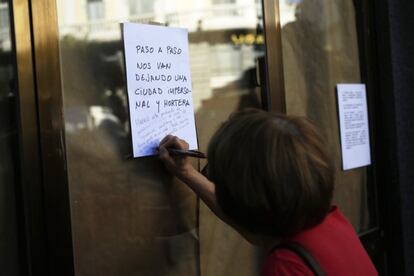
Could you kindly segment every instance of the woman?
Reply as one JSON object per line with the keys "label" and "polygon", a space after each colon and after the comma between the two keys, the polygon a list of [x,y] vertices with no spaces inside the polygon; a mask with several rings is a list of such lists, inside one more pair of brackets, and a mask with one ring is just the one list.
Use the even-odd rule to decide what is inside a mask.
{"label": "woman", "polygon": [[336,207],[331,205],[334,183],[334,172],[332,163],[325,149],[325,144],[314,125],[308,119],[274,114],[257,110],[248,110],[233,114],[218,130],[211,139],[208,149],[208,160],[207,177],[195,170],[189,162],[188,157],[170,156],[167,148],[188,149],[188,143],[174,136],[167,136],[160,142],[159,153],[168,170],[174,174],[190,187],[207,205],[215,214],[237,230],[250,241],[270,248],[280,245],[278,249],[271,251],[263,264],[262,276],[285,275],[314,275],[315,268],[306,261],[303,256],[287,245],[294,244],[305,250],[326,275],[377,275],[375,268],[361,244],[353,228]]}

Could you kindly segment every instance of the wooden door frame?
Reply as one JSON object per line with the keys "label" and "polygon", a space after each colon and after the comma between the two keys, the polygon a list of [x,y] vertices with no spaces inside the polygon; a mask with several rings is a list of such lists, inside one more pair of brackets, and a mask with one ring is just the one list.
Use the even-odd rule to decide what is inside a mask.
{"label": "wooden door frame", "polygon": [[38,116],[40,132],[40,144],[42,160],[44,212],[46,225],[48,260],[48,271],[53,275],[74,275],[74,265],[70,205],[70,200],[66,162],[65,132],[64,125],[63,107],[59,45],[58,24],[56,0],[37,0],[29,2],[31,6],[32,29],[33,39],[32,43],[34,50],[34,62],[38,109]]}
{"label": "wooden door frame", "polygon": [[67,178],[64,136],[64,127],[58,44],[56,0],[13,0],[12,4],[13,16],[13,25],[15,32],[14,40],[16,49],[17,71],[19,97],[20,141],[20,156],[21,186],[25,236],[25,245],[27,264],[27,274],[32,275],[74,275],[73,255],[69,195]]}
{"label": "wooden door frame", "polygon": [[270,111],[282,113],[286,113],[286,106],[283,63],[282,42],[281,32],[282,32],[280,19],[279,4],[279,0],[263,0],[262,4],[263,10],[265,45],[266,53],[265,57],[266,61],[266,75],[267,99],[264,108]]}

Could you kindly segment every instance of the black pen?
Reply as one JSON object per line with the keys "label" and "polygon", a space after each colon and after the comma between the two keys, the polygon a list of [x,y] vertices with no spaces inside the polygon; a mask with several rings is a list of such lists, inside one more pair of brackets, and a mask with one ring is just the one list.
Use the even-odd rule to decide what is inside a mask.
{"label": "black pen", "polygon": [[195,150],[183,150],[171,148],[167,148],[168,151],[170,155],[183,156],[188,156],[192,157],[201,158],[203,159],[206,158],[206,155],[203,153],[199,151]]}

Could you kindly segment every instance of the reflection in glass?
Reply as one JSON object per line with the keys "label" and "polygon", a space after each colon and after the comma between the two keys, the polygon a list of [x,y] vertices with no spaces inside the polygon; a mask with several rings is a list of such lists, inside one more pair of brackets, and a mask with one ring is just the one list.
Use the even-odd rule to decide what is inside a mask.
{"label": "reflection in glass", "polygon": [[87,0],[87,5],[88,19],[92,21],[95,20],[103,19],[104,17],[104,4],[103,0]]}
{"label": "reflection in glass", "polygon": [[120,26],[120,22],[129,21],[145,23],[154,22],[188,29],[194,104],[200,149],[204,151],[211,136],[220,123],[225,120],[232,111],[247,107],[260,107],[259,89],[256,84],[256,60],[264,55],[261,8],[259,1],[251,0],[217,1],[164,0],[148,1],[124,1],[121,6],[118,1],[88,1],[88,6],[102,3],[103,7],[86,9],[81,0],[73,1],[57,0],[67,151],[75,263],[75,271],[80,275],[257,275],[260,262],[258,252],[232,230],[217,220],[204,205],[199,206],[194,194],[184,186],[171,178],[157,159],[151,158],[133,160],[128,157],[131,153]]}
{"label": "reflection in glass", "polygon": [[341,166],[338,124],[335,93],[335,84],[340,83],[360,83],[360,76],[355,14],[353,2],[344,0],[339,1],[321,0],[285,0],[280,2],[282,29],[282,40],[287,108],[289,114],[305,115],[314,120],[320,127],[327,140],[330,150],[333,154],[336,166],[336,189],[334,197],[334,202],[339,205],[342,210],[359,232],[368,228],[370,223],[367,211],[366,176],[366,169],[362,168],[344,172],[340,170]]}
{"label": "reflection in glass", "polygon": [[16,191],[18,168],[18,124],[16,116],[17,103],[16,99],[17,95],[15,69],[16,71],[15,55],[12,44],[10,17],[10,1],[0,1],[0,263],[1,275],[19,275],[21,272],[19,266],[17,226]]}

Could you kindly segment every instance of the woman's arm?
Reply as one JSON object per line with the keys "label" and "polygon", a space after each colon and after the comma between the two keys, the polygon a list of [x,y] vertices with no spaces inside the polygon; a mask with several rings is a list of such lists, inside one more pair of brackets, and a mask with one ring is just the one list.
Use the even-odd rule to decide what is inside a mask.
{"label": "woman's arm", "polygon": [[200,198],[219,218],[228,223],[228,219],[226,219],[217,203],[215,192],[215,185],[193,167],[190,163],[188,156],[171,156],[166,148],[173,148],[183,150],[188,150],[189,146],[187,142],[174,136],[168,135],[160,142],[159,149],[159,155],[161,160],[162,160],[169,171],[182,181],[197,194]]}
{"label": "woman's arm", "polygon": [[194,191],[216,216],[240,233],[246,240],[255,245],[266,246],[269,244],[273,245],[275,242],[272,238],[270,239],[260,236],[253,235],[245,230],[237,226],[232,220],[225,216],[217,202],[215,191],[215,184],[212,182],[199,172],[190,164],[188,156],[171,156],[168,152],[167,148],[173,148],[183,150],[188,150],[189,146],[187,142],[174,136],[168,135],[160,142],[159,149],[159,156],[169,171],[185,183],[190,188]]}

